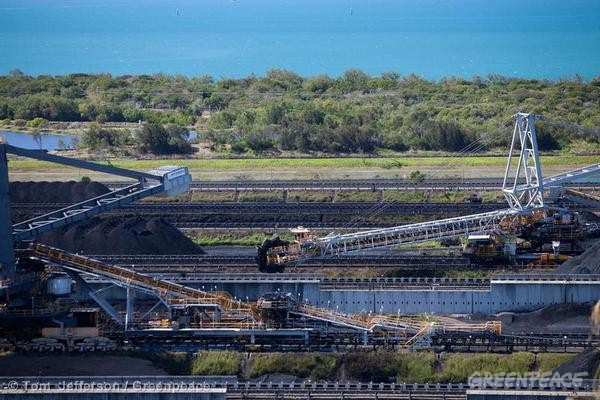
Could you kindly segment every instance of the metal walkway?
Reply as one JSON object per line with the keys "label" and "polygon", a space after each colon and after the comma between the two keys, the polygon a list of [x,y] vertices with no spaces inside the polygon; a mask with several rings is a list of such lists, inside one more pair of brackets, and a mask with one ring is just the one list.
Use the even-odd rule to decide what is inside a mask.
{"label": "metal walkway", "polygon": [[410,316],[393,316],[362,314],[350,315],[327,309],[314,307],[307,304],[300,304],[291,313],[314,320],[318,320],[342,327],[354,329],[367,333],[371,333],[378,330],[393,331],[398,335],[405,337],[402,347],[406,348],[427,347],[431,346],[431,335],[450,332],[483,333],[501,334],[501,321],[490,321],[483,323],[472,324],[462,323],[448,319],[441,319],[431,322],[424,321]]}
{"label": "metal walkway", "polygon": [[83,256],[70,254],[55,248],[36,243],[30,244],[30,249],[35,257],[42,260],[60,265],[64,268],[80,273],[85,273],[104,278],[120,286],[131,288],[152,294],[161,299],[167,304],[176,305],[184,304],[191,305],[201,305],[207,307],[215,307],[227,312],[242,313],[258,320],[258,314],[254,308],[240,301],[236,301],[226,292],[206,292],[153,277],[124,268],[105,264],[99,261]]}

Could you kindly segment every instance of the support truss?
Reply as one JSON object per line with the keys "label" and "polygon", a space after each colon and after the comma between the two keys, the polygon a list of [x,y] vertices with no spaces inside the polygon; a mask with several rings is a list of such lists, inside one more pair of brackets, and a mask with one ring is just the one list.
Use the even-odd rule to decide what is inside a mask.
{"label": "support truss", "polygon": [[[507,164],[504,176],[502,191],[509,205],[512,209],[520,211],[538,209],[544,207],[543,187],[542,172],[539,157],[537,140],[535,128],[535,118],[534,114],[519,113],[515,117],[516,120]],[[518,160],[512,156],[518,152]]]}

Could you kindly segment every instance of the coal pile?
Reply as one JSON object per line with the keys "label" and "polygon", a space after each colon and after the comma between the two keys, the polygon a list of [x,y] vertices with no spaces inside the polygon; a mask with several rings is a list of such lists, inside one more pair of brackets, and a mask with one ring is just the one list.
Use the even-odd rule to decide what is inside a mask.
{"label": "coal pile", "polygon": [[588,274],[600,274],[600,240],[583,253],[566,261],[557,269],[556,273]]}
{"label": "coal pile", "polygon": [[42,243],[59,248],[72,253],[102,255],[126,255],[143,254],[152,255],[175,254],[204,254],[203,250],[177,229],[161,218],[154,218],[147,220],[140,217],[116,217],[106,218],[96,217],[89,220],[57,230],[46,232],[35,239]]}
{"label": "coal pile", "polygon": [[555,371],[562,375],[568,373],[587,373],[587,377],[584,379],[593,379],[596,375],[596,373],[600,364],[600,350],[593,348],[585,350],[570,360],[559,366]]}
{"label": "coal pile", "polygon": [[74,181],[62,182],[20,182],[11,182],[9,187],[11,203],[78,203],[88,199],[102,195],[110,191],[106,186],[98,182],[78,182]]}
{"label": "coal pile", "polygon": [[[129,217],[97,217],[56,230],[44,233],[35,239],[39,242],[71,252],[83,254],[112,255],[126,255],[145,254],[152,255],[175,254],[201,254],[205,253],[196,244],[177,229],[161,218],[154,218],[146,219],[136,216]],[[11,203],[76,203],[105,194],[110,191],[106,186],[98,182],[10,182]]]}

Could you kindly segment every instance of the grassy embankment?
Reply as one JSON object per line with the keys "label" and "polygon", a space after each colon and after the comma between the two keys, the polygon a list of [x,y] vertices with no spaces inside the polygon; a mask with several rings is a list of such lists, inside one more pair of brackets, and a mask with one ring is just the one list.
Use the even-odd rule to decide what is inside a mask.
{"label": "grassy embankment", "polygon": [[[135,170],[146,171],[161,165],[170,164],[187,166],[195,179],[215,180],[226,179],[341,179],[360,178],[364,179],[383,178],[403,179],[413,171],[419,170],[429,177],[474,177],[499,176],[503,173],[506,160],[502,157],[405,157],[400,159],[392,158],[317,158],[295,159],[288,158],[252,159],[188,159],[134,160],[111,160],[111,165]],[[32,160],[21,159],[10,162],[10,174],[18,178],[27,177],[34,179],[77,179],[82,171],[55,164]],[[564,156],[542,156],[542,163],[546,175],[598,162],[598,156]],[[399,159],[401,164],[400,169],[396,166]],[[90,173],[91,178],[95,178],[96,174]],[[111,179],[104,175],[103,180]]]}
{"label": "grassy embankment", "polygon": [[544,372],[549,371],[572,358],[573,354],[537,354],[522,352],[509,355],[487,354],[445,354],[438,356],[431,353],[404,353],[382,352],[325,354],[321,353],[256,353],[247,358],[243,353],[225,352],[202,352],[192,359],[179,354],[172,355],[174,361],[166,362],[171,355],[153,355],[154,361],[169,373],[184,371],[188,374],[201,375],[238,375],[247,378],[254,378],[267,374],[279,373],[292,375],[305,379],[342,379],[379,382],[384,381],[411,382],[465,382],[469,376],[478,371],[501,372]]}

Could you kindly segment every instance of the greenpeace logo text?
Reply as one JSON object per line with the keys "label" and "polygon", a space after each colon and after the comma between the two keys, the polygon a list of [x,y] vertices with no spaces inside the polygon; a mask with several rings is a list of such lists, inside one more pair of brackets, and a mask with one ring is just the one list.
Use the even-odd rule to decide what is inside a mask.
{"label": "greenpeace logo text", "polygon": [[470,376],[468,382],[471,389],[497,389],[501,388],[508,389],[521,389],[525,388],[538,389],[558,388],[571,389],[583,388],[584,381],[588,374],[587,372],[561,374],[557,372],[528,372],[524,373],[514,372],[507,372],[493,373],[486,371],[478,371]]}

